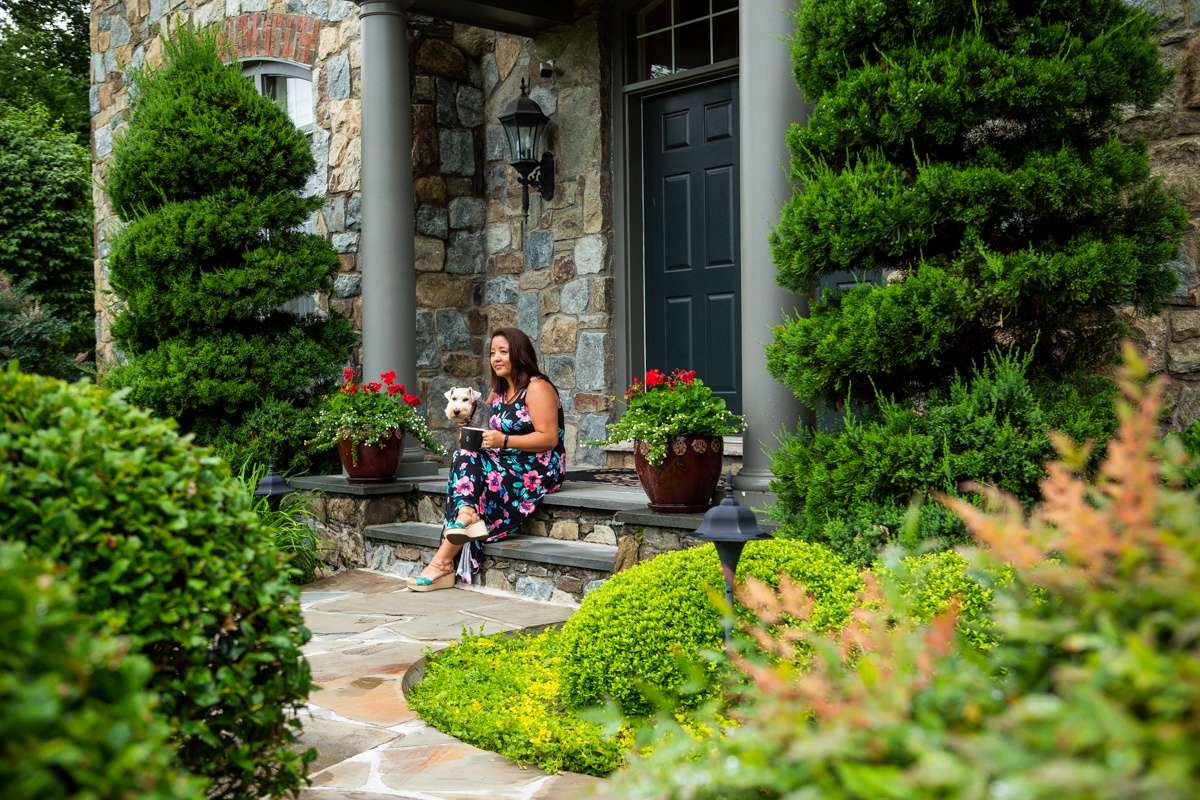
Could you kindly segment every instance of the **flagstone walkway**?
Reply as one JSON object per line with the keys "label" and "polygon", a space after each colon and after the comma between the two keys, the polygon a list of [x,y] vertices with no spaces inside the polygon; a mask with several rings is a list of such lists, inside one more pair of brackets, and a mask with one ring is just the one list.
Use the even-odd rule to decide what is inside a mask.
{"label": "flagstone walkway", "polygon": [[310,769],[313,786],[300,795],[305,800],[366,800],[486,798],[500,800],[567,800],[587,796],[599,779],[571,773],[550,776],[535,768],[520,768],[502,756],[470,746],[428,726],[408,708],[400,686],[405,672],[428,648],[439,649],[460,638],[464,627],[493,633],[564,621],[574,609],[569,607],[529,601],[500,593],[460,589],[415,594],[399,578],[366,570],[350,570],[304,587],[302,597],[305,619],[314,636],[304,650],[319,688],[310,697],[304,724],[303,743],[316,748],[319,756]]}

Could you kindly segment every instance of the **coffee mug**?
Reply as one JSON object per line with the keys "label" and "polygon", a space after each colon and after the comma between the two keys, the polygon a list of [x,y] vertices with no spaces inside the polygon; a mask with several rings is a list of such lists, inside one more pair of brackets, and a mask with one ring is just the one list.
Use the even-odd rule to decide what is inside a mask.
{"label": "coffee mug", "polygon": [[460,435],[460,448],[470,450],[478,450],[483,448],[483,434],[486,428],[468,427],[462,427]]}

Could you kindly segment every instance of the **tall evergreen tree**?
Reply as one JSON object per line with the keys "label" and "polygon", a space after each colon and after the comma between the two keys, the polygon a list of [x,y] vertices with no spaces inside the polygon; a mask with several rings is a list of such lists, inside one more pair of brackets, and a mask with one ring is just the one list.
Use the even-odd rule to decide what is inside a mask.
{"label": "tall evergreen tree", "polygon": [[88,142],[90,114],[88,97],[89,79],[89,3],[85,0],[0,0],[0,73],[6,77],[0,85],[0,101],[22,106],[32,102],[41,105],[84,145]]}
{"label": "tall evergreen tree", "polygon": [[[845,291],[820,297],[807,316],[782,325],[767,353],[770,371],[805,401],[826,401],[884,393],[906,406],[946,403],[954,378],[981,367],[980,381],[1006,385],[1015,402],[1001,402],[994,391],[978,392],[1001,430],[1015,430],[1008,417],[1012,406],[1032,407],[1011,366],[1060,381],[1111,358],[1118,328],[1112,306],[1131,303],[1146,311],[1157,309],[1176,283],[1168,262],[1175,256],[1185,219],[1181,208],[1151,176],[1144,144],[1119,139],[1115,130],[1124,106],[1151,106],[1171,80],[1152,39],[1153,19],[1120,0],[993,0],[805,0],[798,14],[793,56],[795,78],[814,106],[808,123],[788,131],[796,189],[772,239],[780,284],[798,292],[815,291],[827,276],[850,272],[862,282]],[[785,445],[777,471],[796,513],[804,513],[812,474],[826,468],[806,433]],[[955,488],[957,475],[930,476],[945,465],[950,433],[930,434],[929,458],[906,466],[914,474],[885,476],[902,486]],[[835,489],[830,507],[847,506],[872,495],[855,476]],[[984,356],[997,348],[1022,354],[999,372],[983,368]],[[1026,435],[1042,435],[1041,412],[1028,411]],[[904,429],[921,428],[923,411],[913,411]],[[976,460],[989,468],[1005,451]],[[868,513],[859,528],[878,529]],[[886,409],[895,428],[899,407]],[[983,453],[993,443],[969,444]]]}
{"label": "tall evergreen tree", "polygon": [[26,289],[46,311],[70,325],[61,344],[66,355],[91,354],[95,345],[94,318],[94,281],[90,160],[87,148],[53,119],[50,111],[37,104],[22,108],[0,103],[0,270]]}
{"label": "tall evergreen tree", "polygon": [[[166,47],[163,67],[135,77],[137,92],[127,133],[116,142],[106,187],[115,209],[127,223],[110,251],[110,283],[122,307],[113,325],[114,338],[128,360],[106,374],[108,385],[131,387],[133,400],[178,420],[201,440],[235,447],[249,438],[242,426],[257,407],[301,407],[334,380],[357,339],[351,324],[341,316],[299,316],[284,308],[295,297],[328,289],[339,260],[328,241],[298,228],[324,200],[298,194],[315,165],[306,138],[274,103],[259,95],[234,64],[225,63],[215,35],[182,29]],[[278,424],[292,428],[295,420],[281,419]]]}

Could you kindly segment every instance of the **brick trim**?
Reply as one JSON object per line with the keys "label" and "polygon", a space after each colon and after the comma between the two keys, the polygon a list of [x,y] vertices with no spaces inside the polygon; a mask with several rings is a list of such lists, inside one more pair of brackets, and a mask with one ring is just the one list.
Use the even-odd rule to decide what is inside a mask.
{"label": "brick trim", "polygon": [[320,28],[320,20],[312,16],[278,13],[247,13],[225,20],[223,31],[232,44],[239,59],[260,58],[271,58],[282,59],[312,66],[315,60]]}

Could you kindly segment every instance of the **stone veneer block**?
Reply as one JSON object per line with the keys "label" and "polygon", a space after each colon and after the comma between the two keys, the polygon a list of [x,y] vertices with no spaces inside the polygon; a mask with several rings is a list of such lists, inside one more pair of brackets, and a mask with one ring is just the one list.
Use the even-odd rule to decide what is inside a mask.
{"label": "stone veneer block", "polygon": [[528,291],[520,294],[517,300],[518,327],[535,341],[538,337],[540,316],[539,311],[540,302],[536,291]]}
{"label": "stone veneer block", "polygon": [[452,175],[459,175],[469,177],[473,176],[475,172],[474,141],[471,130],[451,129],[439,131],[440,168],[441,172]]}
{"label": "stone veneer block", "polygon": [[582,314],[588,307],[591,278],[581,277],[568,282],[562,288],[560,299],[561,312],[573,314]]}
{"label": "stone veneer block", "polygon": [[483,122],[483,113],[484,97],[482,91],[471,86],[462,86],[458,88],[455,100],[458,119],[463,126],[470,128],[479,127]]}
{"label": "stone veneer block", "polygon": [[443,270],[445,262],[445,243],[440,239],[424,236],[416,236],[414,251],[415,270],[422,272],[438,272]]}
{"label": "stone veneer block", "polygon": [[330,99],[348,99],[351,95],[351,73],[348,55],[344,52],[329,61],[326,67],[327,77],[327,91]]}
{"label": "stone veneer block", "polygon": [[591,234],[576,239],[574,250],[574,260],[576,271],[580,274],[592,274],[602,272],[605,267],[605,260],[607,245],[605,237],[599,234]]}
{"label": "stone veneer block", "polygon": [[436,311],[436,325],[438,337],[438,342],[445,350],[465,350],[471,348],[471,336],[465,318],[461,312],[455,309],[442,308]]}
{"label": "stone veneer block", "polygon": [[450,234],[450,245],[447,255],[445,268],[447,272],[458,274],[477,274],[485,271],[485,258],[483,238],[482,234],[460,231],[456,231]]}
{"label": "stone veneer block", "polygon": [[1200,337],[1200,309],[1173,308],[1170,312],[1172,338],[1174,342],[1179,342]]}
{"label": "stone veneer block", "polygon": [[417,233],[427,236],[446,239],[449,233],[448,220],[446,209],[433,205],[422,205],[417,209],[415,226]]}
{"label": "stone veneer block", "polygon": [[576,387],[585,390],[601,391],[607,388],[607,380],[606,369],[608,333],[586,331],[579,333],[576,354]]}
{"label": "stone veneer block", "polygon": [[[511,244],[511,228],[507,222],[499,222],[486,225],[485,233],[487,253],[499,253],[509,248]],[[521,265],[519,258],[516,259],[519,273]],[[505,254],[509,256],[514,254]],[[503,271],[512,271],[506,269]]]}
{"label": "stone veneer block", "polygon": [[415,339],[416,357],[416,367],[421,368],[437,367],[439,363],[437,342],[434,319],[434,312],[429,310],[418,310],[416,316],[416,335]]}
{"label": "stone veneer block", "polygon": [[456,229],[477,229],[482,228],[486,220],[486,204],[481,198],[471,197],[458,197],[450,201],[448,217],[450,227]]}
{"label": "stone veneer block", "polygon": [[334,283],[334,295],[339,298],[348,298],[360,296],[361,291],[361,275],[354,273],[343,273],[336,276]]}
{"label": "stone veneer block", "polygon": [[540,229],[528,233],[525,238],[524,248],[525,260],[525,268],[530,269],[539,269],[550,266],[552,262],[554,241],[552,231]]}
{"label": "stone veneer block", "polygon": [[518,296],[517,281],[511,276],[503,275],[489,280],[486,285],[484,303],[489,304],[511,304],[517,302]]}

